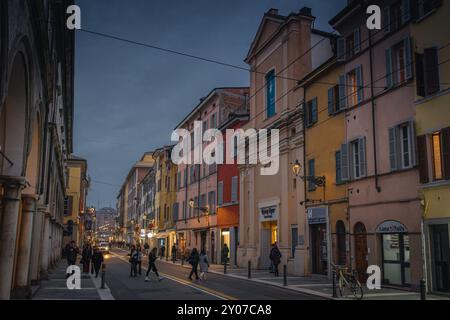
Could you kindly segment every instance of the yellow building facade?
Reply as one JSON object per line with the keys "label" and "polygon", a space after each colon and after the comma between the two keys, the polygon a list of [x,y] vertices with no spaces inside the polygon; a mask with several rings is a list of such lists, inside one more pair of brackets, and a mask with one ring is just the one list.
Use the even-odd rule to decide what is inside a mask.
{"label": "yellow building facade", "polygon": [[331,59],[312,72],[300,83],[300,87],[304,92],[303,112],[305,129],[305,158],[304,167],[300,170],[305,186],[305,204],[307,215],[307,233],[310,241],[309,262],[311,273],[320,274],[329,274],[331,269],[331,263],[345,265],[349,263],[349,231],[347,185],[341,178],[340,172],[341,154],[341,148],[346,140],[345,110],[341,107],[339,94],[343,92],[338,85],[343,68],[337,64],[335,59]]}
{"label": "yellow building facade", "polygon": [[73,240],[80,247],[83,243],[83,230],[84,232],[83,217],[85,211],[87,192],[89,186],[89,182],[87,178],[87,160],[78,157],[71,156],[68,161],[68,181],[66,189],[66,195],[64,209],[64,228],[66,232],[64,238],[64,245]]}
{"label": "yellow building facade", "polygon": [[172,163],[171,156],[172,146],[166,146],[159,149],[155,150],[154,154],[155,164],[155,179],[156,189],[154,202],[155,208],[155,214],[157,230],[156,236],[157,240],[157,246],[159,250],[164,246],[165,250],[164,255],[169,258],[172,245],[176,243],[176,237],[175,222],[176,220],[173,214],[178,212],[178,208],[175,208],[175,205],[177,193],[177,176],[178,170],[176,165]]}
{"label": "yellow building facade", "polygon": [[450,62],[450,47],[448,43],[448,18],[450,14],[450,1],[442,1],[442,3],[428,8],[413,26],[412,33],[415,48],[416,94],[416,130],[417,134],[422,204],[424,209],[423,220],[423,228],[426,262],[427,286],[429,290],[450,293],[450,158]]}

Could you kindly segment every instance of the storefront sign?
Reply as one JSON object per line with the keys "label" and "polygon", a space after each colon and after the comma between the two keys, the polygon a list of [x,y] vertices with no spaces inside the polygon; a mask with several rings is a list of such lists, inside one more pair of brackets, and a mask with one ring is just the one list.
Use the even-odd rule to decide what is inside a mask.
{"label": "storefront sign", "polygon": [[327,208],[325,207],[318,207],[316,208],[308,208],[308,220],[309,224],[321,224],[326,223],[327,217]]}
{"label": "storefront sign", "polygon": [[385,221],[378,226],[376,230],[377,233],[407,233],[407,229],[404,225],[397,221],[389,220],[391,221]]}
{"label": "storefront sign", "polygon": [[260,209],[260,221],[270,221],[277,220],[277,211],[275,206],[271,206],[273,207],[265,207]]}

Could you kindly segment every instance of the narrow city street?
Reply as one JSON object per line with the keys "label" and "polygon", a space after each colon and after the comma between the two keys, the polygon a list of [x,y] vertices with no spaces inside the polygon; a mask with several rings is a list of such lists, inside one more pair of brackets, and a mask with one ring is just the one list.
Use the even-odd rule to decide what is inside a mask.
{"label": "narrow city street", "polygon": [[142,276],[135,278],[129,278],[130,266],[128,259],[127,252],[119,249],[113,249],[107,257],[106,262],[107,270],[106,283],[115,299],[126,300],[156,300],[160,299],[187,300],[215,300],[219,299],[226,300],[269,300],[273,299],[302,300],[321,299],[308,295],[299,293],[284,289],[262,284],[231,278],[217,274],[209,273],[206,281],[190,281],[188,278],[189,269],[168,263],[162,262],[157,262],[157,266],[160,274],[164,279],[159,282],[153,274],[149,282],[144,282],[147,263],[147,258],[144,259],[143,265]]}

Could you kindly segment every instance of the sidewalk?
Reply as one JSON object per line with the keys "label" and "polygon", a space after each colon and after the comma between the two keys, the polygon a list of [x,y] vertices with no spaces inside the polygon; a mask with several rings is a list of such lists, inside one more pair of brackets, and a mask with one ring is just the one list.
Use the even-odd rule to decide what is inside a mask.
{"label": "sidewalk", "polygon": [[[266,270],[251,270],[251,279],[248,279],[248,269],[242,268],[227,266],[227,273],[225,276],[237,278],[247,281],[253,281],[279,287],[283,287],[290,290],[303,293],[330,299],[342,300],[353,299],[353,297],[343,298],[332,298],[332,282],[325,276],[318,275],[306,276],[301,276],[287,275],[287,286],[283,286],[283,281],[282,270],[280,270],[280,276],[276,277]],[[392,288],[383,288],[379,290],[369,290],[364,287],[364,300],[420,300],[420,293]],[[224,275],[224,265],[211,264],[208,272],[212,273]],[[428,300],[450,300],[450,297],[429,294],[427,297]],[[160,262],[173,264],[171,261],[158,260]],[[186,261],[183,267],[190,268]],[[174,264],[181,265],[180,260]]]}
{"label": "sidewalk", "polygon": [[68,290],[66,283],[66,271],[67,265],[65,261],[61,260],[56,268],[49,272],[48,280],[43,280],[32,296],[32,300],[108,300],[113,299],[108,288],[106,289],[100,289],[101,282],[100,277],[96,279],[87,274],[81,274],[81,290]]}

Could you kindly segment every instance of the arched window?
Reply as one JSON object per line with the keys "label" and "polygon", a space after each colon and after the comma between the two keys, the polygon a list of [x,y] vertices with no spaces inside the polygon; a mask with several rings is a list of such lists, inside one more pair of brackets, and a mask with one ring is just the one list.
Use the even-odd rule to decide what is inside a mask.
{"label": "arched window", "polygon": [[339,265],[346,265],[346,250],[347,252],[346,245],[346,232],[345,225],[343,221],[339,220],[336,224],[337,247],[337,257],[338,261],[337,261]]}

